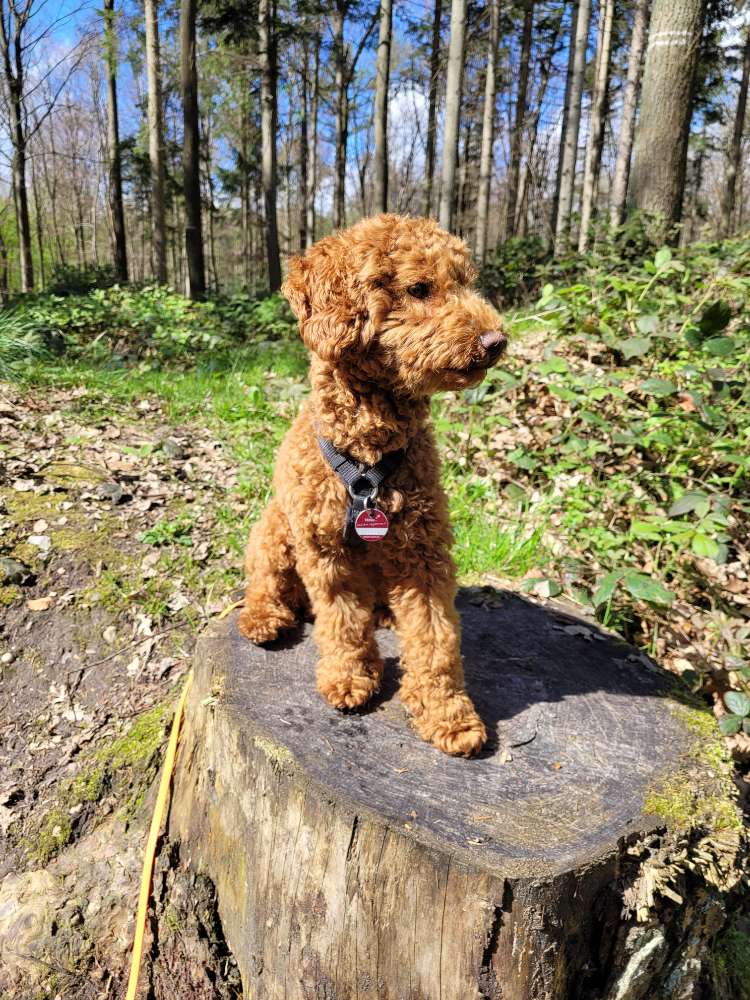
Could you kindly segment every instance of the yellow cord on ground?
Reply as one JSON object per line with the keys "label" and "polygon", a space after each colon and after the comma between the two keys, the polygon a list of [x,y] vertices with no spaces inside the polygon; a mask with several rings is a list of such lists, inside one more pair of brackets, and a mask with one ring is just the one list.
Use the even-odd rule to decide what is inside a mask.
{"label": "yellow cord on ground", "polygon": [[166,808],[175,761],[181,723],[187,696],[192,680],[192,671],[187,677],[175,711],[164,763],[154,812],[151,823],[144,859],[130,970],[126,1000],[135,1000],[141,962],[146,921],[151,889],[152,876],[157,843]]}
{"label": "yellow cord on ground", "polygon": [[224,608],[216,617],[217,620],[222,620],[226,618],[232,611],[243,606],[244,606],[244,598]]}

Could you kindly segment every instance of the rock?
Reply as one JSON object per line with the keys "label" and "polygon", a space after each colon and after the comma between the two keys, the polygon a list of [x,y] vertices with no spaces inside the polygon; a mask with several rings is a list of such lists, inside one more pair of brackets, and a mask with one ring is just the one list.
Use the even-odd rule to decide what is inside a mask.
{"label": "rock", "polygon": [[161,450],[169,459],[178,459],[184,457],[185,451],[181,444],[174,437],[168,437],[163,440],[161,444]]}
{"label": "rock", "polygon": [[114,506],[120,503],[125,499],[127,495],[121,485],[116,482],[106,482],[101,484],[97,492],[97,498],[104,500],[109,500]]}
{"label": "rock", "polygon": [[32,575],[30,569],[22,563],[15,559],[8,557],[0,557],[0,584],[7,585],[20,585],[30,579]]}

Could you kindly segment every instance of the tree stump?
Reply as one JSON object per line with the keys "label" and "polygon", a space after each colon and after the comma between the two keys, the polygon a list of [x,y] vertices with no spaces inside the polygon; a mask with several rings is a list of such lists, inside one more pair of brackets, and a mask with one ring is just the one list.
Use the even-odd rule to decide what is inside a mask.
{"label": "tree stump", "polygon": [[[169,824],[169,844],[177,869],[214,887],[220,928],[247,998],[408,1000],[647,998],[712,996],[708,944],[724,922],[726,893],[738,879],[740,835],[725,773],[701,759],[695,719],[703,714],[673,700],[673,680],[639,653],[587,622],[506,593],[476,589],[459,595],[467,686],[494,739],[481,757],[471,760],[450,758],[417,738],[397,698],[397,638],[385,629],[377,634],[387,671],[377,702],[361,713],[339,714],[320,698],[313,682],[316,653],[309,626],[270,647],[255,647],[238,635],[234,617],[213,626],[198,643]],[[712,855],[713,875],[690,851]],[[714,813],[720,817],[718,833],[709,831]]]}

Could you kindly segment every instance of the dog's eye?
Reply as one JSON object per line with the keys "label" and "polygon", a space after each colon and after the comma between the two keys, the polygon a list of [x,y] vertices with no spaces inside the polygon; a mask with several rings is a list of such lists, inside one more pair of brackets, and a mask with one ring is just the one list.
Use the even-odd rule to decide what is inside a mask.
{"label": "dog's eye", "polygon": [[407,293],[411,296],[418,299],[424,299],[430,294],[430,287],[426,282],[421,282],[407,287]]}

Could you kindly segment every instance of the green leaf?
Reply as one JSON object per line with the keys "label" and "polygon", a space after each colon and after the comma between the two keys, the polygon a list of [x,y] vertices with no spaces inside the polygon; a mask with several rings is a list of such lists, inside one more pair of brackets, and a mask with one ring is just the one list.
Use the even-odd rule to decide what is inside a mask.
{"label": "green leaf", "polygon": [[695,349],[699,348],[703,340],[703,337],[700,331],[697,327],[690,326],[685,329],[685,338],[689,346]]}
{"label": "green leaf", "polygon": [[660,271],[667,267],[672,262],[672,253],[671,249],[667,247],[663,247],[656,252],[654,259],[655,268]]}
{"label": "green leaf", "polygon": [[696,532],[693,537],[691,545],[692,550],[697,556],[714,560],[718,557],[720,550],[718,542],[709,536],[700,532]]}
{"label": "green leaf", "polygon": [[559,373],[563,374],[569,372],[569,365],[563,358],[554,355],[537,365],[537,369],[543,374]]}
{"label": "green leaf", "polygon": [[723,300],[718,300],[704,309],[698,324],[701,332],[704,337],[717,333],[725,329],[730,321],[732,313],[731,307]]}
{"label": "green leaf", "polygon": [[628,360],[634,357],[640,357],[648,352],[651,346],[651,340],[647,337],[631,337],[621,343],[621,350],[625,359]]}
{"label": "green leaf", "polygon": [[719,719],[719,730],[725,735],[733,735],[737,733],[743,725],[743,720],[740,716],[729,714],[731,715],[726,715]]}
{"label": "green leaf", "polygon": [[729,691],[725,693],[723,700],[729,711],[738,716],[743,717],[750,715],[750,698],[744,692],[736,691]]}
{"label": "green leaf", "polygon": [[651,335],[655,333],[658,327],[659,321],[659,317],[655,314],[647,314],[639,317],[636,322],[637,329],[643,334],[647,335]]}
{"label": "green leaf", "polygon": [[715,337],[703,342],[703,349],[712,355],[718,357],[725,357],[735,352],[737,348],[737,344],[733,338],[724,336],[726,337]]}
{"label": "green leaf", "polygon": [[701,517],[708,511],[709,503],[707,495],[701,491],[687,491],[673,503],[668,512],[669,516],[672,517],[695,511],[699,512]]}
{"label": "green leaf", "polygon": [[674,594],[657,581],[650,577],[633,571],[628,571],[623,578],[624,585],[633,598],[651,603],[665,605],[671,604],[674,599]]}
{"label": "green leaf", "polygon": [[623,576],[623,571],[616,570],[604,575],[592,597],[592,603],[596,609],[609,601]]}
{"label": "green leaf", "polygon": [[643,392],[648,395],[653,395],[659,397],[670,395],[677,391],[677,386],[670,381],[656,378],[651,378],[643,381],[640,387]]}

